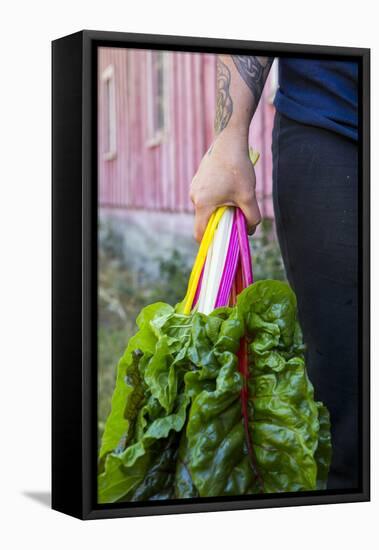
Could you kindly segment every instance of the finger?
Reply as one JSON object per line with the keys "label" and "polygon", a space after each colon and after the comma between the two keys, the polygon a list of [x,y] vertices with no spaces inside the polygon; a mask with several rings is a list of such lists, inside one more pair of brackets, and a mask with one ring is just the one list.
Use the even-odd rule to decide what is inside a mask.
{"label": "finger", "polygon": [[195,213],[194,232],[194,236],[196,241],[200,242],[203,236],[208,223],[209,219],[215,209],[211,207],[202,207],[200,208],[196,208]]}
{"label": "finger", "polygon": [[259,207],[255,196],[253,196],[244,202],[239,205],[245,216],[247,225],[248,234],[253,235],[257,227],[261,221],[261,215]]}

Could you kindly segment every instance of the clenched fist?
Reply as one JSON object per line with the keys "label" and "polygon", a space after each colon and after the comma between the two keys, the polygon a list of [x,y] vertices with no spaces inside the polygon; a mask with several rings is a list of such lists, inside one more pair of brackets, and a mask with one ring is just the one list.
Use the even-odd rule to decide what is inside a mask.
{"label": "clenched fist", "polygon": [[194,236],[197,241],[201,240],[210,216],[217,207],[225,205],[240,207],[246,217],[249,233],[253,233],[261,220],[261,216],[255,193],[256,181],[254,168],[249,156],[247,135],[239,133],[234,130],[225,129],[215,139],[211,147],[202,159],[197,172],[192,180],[190,188],[190,196],[195,208],[195,217]]}

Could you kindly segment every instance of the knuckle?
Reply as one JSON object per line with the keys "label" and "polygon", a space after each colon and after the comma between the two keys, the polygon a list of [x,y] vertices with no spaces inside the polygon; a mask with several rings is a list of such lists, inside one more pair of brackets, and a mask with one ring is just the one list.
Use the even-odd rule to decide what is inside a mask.
{"label": "knuckle", "polygon": [[196,241],[199,242],[201,241],[201,236],[200,232],[196,227],[193,233],[193,235]]}
{"label": "knuckle", "polygon": [[255,196],[254,192],[250,189],[251,190],[247,190],[241,191],[238,198],[240,203],[243,204],[247,205],[252,203],[254,201],[255,197]]}
{"label": "knuckle", "polygon": [[204,206],[204,202],[200,194],[196,192],[193,192],[191,196],[191,198],[192,202],[197,210],[203,207]]}
{"label": "knuckle", "polygon": [[190,196],[190,198],[195,208],[196,209],[200,209],[198,208],[202,205],[201,204],[199,200],[198,195],[195,193],[191,193]]}
{"label": "knuckle", "polygon": [[192,201],[196,193],[194,184],[194,180],[192,180],[190,184],[189,191],[189,195],[191,199]]}

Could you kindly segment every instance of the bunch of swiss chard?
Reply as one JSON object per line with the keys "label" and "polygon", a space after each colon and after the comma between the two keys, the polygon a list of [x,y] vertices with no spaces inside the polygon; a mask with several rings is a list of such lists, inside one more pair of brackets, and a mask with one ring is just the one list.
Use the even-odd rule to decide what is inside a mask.
{"label": "bunch of swiss chard", "polygon": [[[302,336],[296,313],[297,308],[295,295],[286,283],[269,280],[252,284],[239,295],[236,306],[215,309],[209,316],[195,312],[187,316],[165,303],[155,303],[143,309],[137,319],[138,331],[130,340],[119,365],[111,412],[106,423],[99,456],[98,499],[100,503],[178,498],[289,492],[325,488],[331,456],[330,424],[328,411],[323,404],[314,400],[313,388],[305,369]],[[247,342],[247,377],[239,369],[240,339]]]}

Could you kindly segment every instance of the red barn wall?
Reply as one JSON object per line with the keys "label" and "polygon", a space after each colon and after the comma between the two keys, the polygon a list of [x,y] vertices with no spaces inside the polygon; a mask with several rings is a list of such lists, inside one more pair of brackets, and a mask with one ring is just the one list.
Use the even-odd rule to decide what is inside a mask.
{"label": "red barn wall", "polygon": [[[168,53],[167,89],[168,93],[168,123],[165,137],[155,145],[149,144],[148,117],[149,86],[147,80],[148,51],[119,48],[100,48],[98,67],[98,138],[99,206],[177,212],[192,212],[193,208],[188,195],[189,185],[203,155],[212,142],[216,94],[216,55],[210,54],[172,52]],[[250,132],[250,144],[262,154],[256,169],[257,179],[257,192],[263,216],[272,217],[271,190],[271,133],[274,109],[269,99],[272,93],[270,82],[268,82],[258,109],[254,117]],[[116,154],[110,159],[103,154],[106,142],[105,103],[105,90],[101,76],[108,67],[112,67],[114,75],[116,123]]]}

